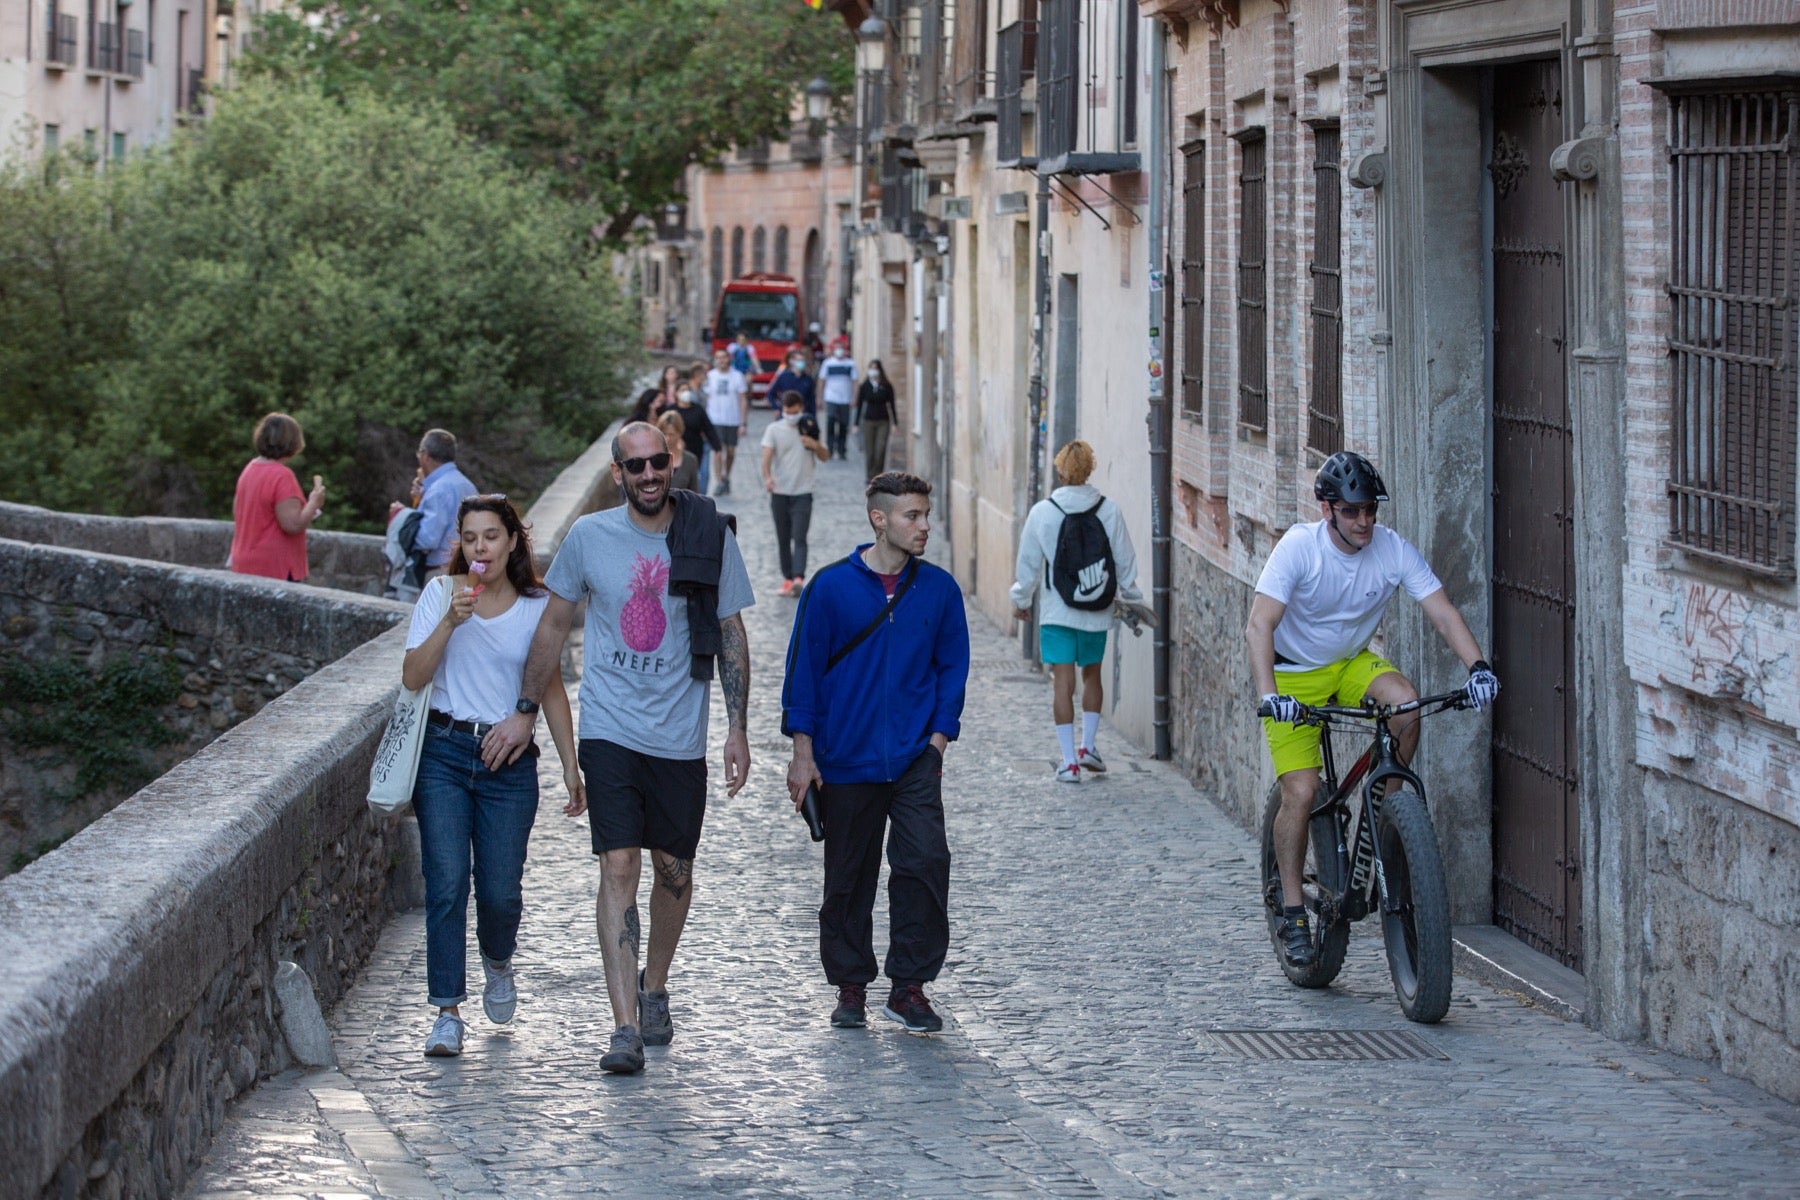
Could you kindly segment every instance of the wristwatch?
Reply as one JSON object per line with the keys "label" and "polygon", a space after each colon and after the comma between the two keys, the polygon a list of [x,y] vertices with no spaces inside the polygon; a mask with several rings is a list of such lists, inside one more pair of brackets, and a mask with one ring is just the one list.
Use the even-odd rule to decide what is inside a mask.
{"label": "wristwatch", "polygon": [[540,709],[540,705],[536,702],[520,697],[515,703],[515,713],[527,715],[536,715]]}

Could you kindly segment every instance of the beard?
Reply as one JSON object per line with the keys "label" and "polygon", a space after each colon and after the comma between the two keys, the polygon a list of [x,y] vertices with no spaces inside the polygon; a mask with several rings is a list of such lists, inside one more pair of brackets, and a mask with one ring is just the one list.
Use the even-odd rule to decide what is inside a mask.
{"label": "beard", "polygon": [[665,484],[653,504],[645,502],[640,496],[636,488],[627,489],[626,500],[633,510],[647,517],[656,517],[669,502],[669,489]]}

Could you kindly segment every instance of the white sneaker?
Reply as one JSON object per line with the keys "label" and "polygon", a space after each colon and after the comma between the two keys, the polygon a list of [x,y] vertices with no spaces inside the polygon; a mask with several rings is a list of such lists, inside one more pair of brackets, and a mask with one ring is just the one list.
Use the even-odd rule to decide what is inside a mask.
{"label": "white sneaker", "polygon": [[1069,763],[1059,768],[1056,773],[1056,779],[1061,782],[1080,783],[1080,768],[1077,764]]}
{"label": "white sneaker", "polygon": [[425,1043],[424,1054],[430,1057],[455,1057],[461,1054],[463,1047],[465,1024],[458,1016],[448,1012],[440,1012]]}
{"label": "white sneaker", "polygon": [[514,971],[510,963],[497,967],[491,965],[483,955],[481,959],[486,981],[482,1001],[485,1014],[490,1021],[497,1024],[508,1024],[513,1018],[517,1001]]}
{"label": "white sneaker", "polygon": [[1082,748],[1079,752],[1079,765],[1082,770],[1094,773],[1104,773],[1107,769],[1105,764],[1097,752],[1090,748]]}

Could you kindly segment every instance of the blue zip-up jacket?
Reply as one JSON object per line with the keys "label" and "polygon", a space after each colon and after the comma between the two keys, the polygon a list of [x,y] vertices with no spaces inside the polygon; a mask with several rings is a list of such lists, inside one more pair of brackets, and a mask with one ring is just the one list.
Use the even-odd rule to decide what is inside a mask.
{"label": "blue zip-up jacket", "polygon": [[962,592],[953,577],[943,569],[920,560],[916,578],[882,626],[826,674],[829,658],[871,623],[888,603],[881,579],[862,561],[863,545],[847,559],[820,570],[806,585],[799,603],[787,655],[782,733],[812,735],[814,760],[825,783],[880,783],[898,780],[936,731],[954,741],[958,736],[970,661],[969,640]]}

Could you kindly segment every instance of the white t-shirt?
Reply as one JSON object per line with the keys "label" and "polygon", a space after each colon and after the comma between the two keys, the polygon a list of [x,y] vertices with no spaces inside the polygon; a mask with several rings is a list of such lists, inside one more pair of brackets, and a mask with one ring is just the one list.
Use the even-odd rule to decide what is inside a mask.
{"label": "white t-shirt", "polygon": [[1273,549],[1254,590],[1287,606],[1272,638],[1276,655],[1289,661],[1277,664],[1276,671],[1314,669],[1350,658],[1368,646],[1395,590],[1403,586],[1416,601],[1425,599],[1443,587],[1424,558],[1412,544],[1387,526],[1376,524],[1371,544],[1356,554],[1345,554],[1332,543],[1325,520],[1291,527]]}
{"label": "white t-shirt", "polygon": [[733,369],[722,371],[714,369],[708,372],[705,383],[706,405],[710,420],[719,428],[737,428],[742,422],[742,398],[749,388],[744,375]]}
{"label": "white t-shirt", "polygon": [[797,419],[789,421],[784,413],[782,419],[769,424],[761,440],[761,445],[774,451],[769,470],[775,482],[774,494],[789,496],[810,494],[813,490],[817,457],[802,441]]}
{"label": "white t-shirt", "polygon": [[[474,615],[452,631],[434,678],[430,706],[460,720],[495,723],[512,714],[520,694],[523,669],[548,594],[535,597],[520,595],[506,611],[490,619]],[[461,583],[464,577],[441,576],[427,582],[415,607],[406,646],[409,651],[424,643],[438,625],[445,605],[444,589]]]}
{"label": "white t-shirt", "polygon": [[854,386],[859,378],[859,373],[854,359],[846,356],[828,358],[821,365],[819,373],[823,391],[823,403],[849,405],[854,398]]}

